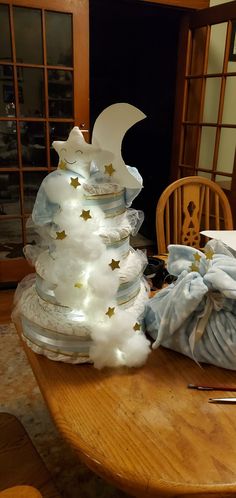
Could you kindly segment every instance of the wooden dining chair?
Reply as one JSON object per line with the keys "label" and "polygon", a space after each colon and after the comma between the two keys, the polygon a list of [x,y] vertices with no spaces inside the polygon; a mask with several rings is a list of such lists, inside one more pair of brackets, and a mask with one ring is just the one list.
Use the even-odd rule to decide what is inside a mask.
{"label": "wooden dining chair", "polygon": [[218,184],[204,177],[198,176],[188,176],[175,181],[166,188],[161,195],[157,203],[156,212],[156,229],[158,253],[159,255],[167,253],[167,248],[169,244],[181,244],[198,248],[198,249],[204,246],[206,242],[206,237],[201,236],[200,231],[205,230],[233,230],[233,220],[229,202],[224,192]]}
{"label": "wooden dining chair", "polygon": [[0,498],[43,498],[41,493],[35,488],[31,486],[23,485],[21,486],[15,486],[2,491],[0,491]]}
{"label": "wooden dining chair", "polygon": [[13,414],[2,412],[0,414],[0,498],[60,498],[60,494],[56,488],[52,479],[51,475],[37,451],[23,425]]}

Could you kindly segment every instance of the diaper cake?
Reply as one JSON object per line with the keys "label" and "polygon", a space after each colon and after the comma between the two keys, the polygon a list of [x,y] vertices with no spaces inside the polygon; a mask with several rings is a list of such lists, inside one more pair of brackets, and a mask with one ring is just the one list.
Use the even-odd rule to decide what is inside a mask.
{"label": "diaper cake", "polygon": [[150,351],[149,342],[145,336],[143,328],[145,304],[148,298],[148,289],[143,273],[147,261],[144,253],[130,247],[130,235],[137,233],[143,220],[143,213],[131,208],[132,201],[142,189],[142,179],[136,169],[124,164],[121,153],[122,140],[126,131],[145,116],[140,110],[128,104],[114,104],[103,111],[94,124],[91,143],[87,143],[78,127],[73,128],[66,141],[55,141],[52,145],[59,155],[59,167],[44,179],[38,192],[32,214],[32,222],[39,239],[36,244],[25,246],[25,255],[34,265],[36,272],[21,283],[16,293],[16,310],[21,319],[23,339],[32,350],[53,360],[74,363],[93,363],[95,367],[127,365],[138,366],[144,363]]}

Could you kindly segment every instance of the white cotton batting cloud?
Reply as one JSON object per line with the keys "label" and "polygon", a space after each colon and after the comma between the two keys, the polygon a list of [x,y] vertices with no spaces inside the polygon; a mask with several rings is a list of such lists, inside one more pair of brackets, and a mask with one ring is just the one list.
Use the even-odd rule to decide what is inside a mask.
{"label": "white cotton batting cloud", "polygon": [[111,275],[111,270],[101,264],[90,264],[80,263],[77,268],[75,260],[72,265],[71,259],[62,266],[63,262],[61,259],[54,265],[55,273],[53,277],[56,287],[54,291],[55,296],[59,303],[74,308],[83,308],[88,319],[95,320],[100,320],[104,319],[106,311],[111,304],[116,303],[116,293],[119,286],[119,276],[115,277]]}
{"label": "white cotton batting cloud", "polygon": [[[57,286],[54,291],[57,301],[62,305],[77,308],[85,307],[88,316],[91,310],[94,315],[95,311],[98,317],[104,316],[106,310],[111,302],[116,301],[116,295],[119,285],[119,272],[114,273],[108,263],[109,259],[103,255],[104,246],[99,237],[89,234],[89,237],[84,239],[79,246],[80,250],[78,255],[78,243],[63,245],[66,239],[57,241],[56,248],[52,254],[44,253],[39,260],[38,267],[43,267],[44,274],[41,276]],[[97,249],[100,244],[100,251]]]}
{"label": "white cotton batting cloud", "polygon": [[[106,249],[105,245],[102,241],[100,237],[95,234],[76,228],[70,232],[71,227],[67,227],[65,230],[60,227],[53,227],[51,232],[54,239],[55,252],[54,257],[63,252],[70,251],[71,256],[76,258],[78,261],[82,261],[86,262],[98,260],[102,255]],[[63,230],[65,233],[65,238],[61,239],[56,238]]]}
{"label": "white cotton batting cloud", "polygon": [[62,281],[69,281],[73,284],[80,281],[85,279],[85,269],[83,264],[82,264],[74,258],[66,259],[63,262],[63,257],[61,258],[57,258],[52,266],[53,268],[53,281],[58,284]]}
{"label": "white cotton batting cloud", "polygon": [[134,324],[134,317],[125,311],[119,311],[116,317],[107,318],[107,320],[102,323],[98,323],[92,334],[93,343],[90,349],[90,357],[93,361],[96,368],[100,369],[106,366],[111,367],[115,367],[124,365],[132,367],[137,367],[142,365],[145,363],[150,352],[150,344],[149,342],[142,332],[135,332],[133,328]]}
{"label": "white cotton batting cloud", "polygon": [[[106,247],[99,235],[97,233],[99,224],[99,220],[104,218],[104,214],[99,208],[91,209],[91,218],[86,220],[81,217],[82,211],[81,205],[76,210],[72,202],[68,202],[63,204],[61,209],[54,217],[54,224],[51,228],[51,235],[54,239],[55,246],[57,255],[62,250],[69,249],[74,252],[74,256],[78,259],[85,261],[93,261],[98,260],[101,255],[106,251]],[[59,233],[65,231],[65,238],[61,240],[57,238]]]}
{"label": "white cotton batting cloud", "polygon": [[86,284],[83,284],[83,280],[81,283],[82,278],[81,280],[75,283],[72,281],[68,281],[66,280],[59,283],[54,291],[56,299],[59,303],[63,302],[65,306],[68,306],[74,309],[79,309],[83,308],[83,303],[85,298],[87,294]]}
{"label": "white cotton batting cloud", "polygon": [[[84,302],[84,313],[87,320],[90,325],[90,331],[94,328],[96,328],[98,324],[104,324],[110,318],[106,314],[109,307],[117,306],[114,298],[112,300],[112,296],[104,299],[100,299],[91,293],[88,293],[86,298]],[[91,326],[92,322],[92,328]]]}
{"label": "white cotton batting cloud", "polygon": [[99,258],[102,254],[104,250],[105,245],[103,244],[101,240],[91,236],[89,239],[84,239],[80,244],[80,256],[84,261],[91,262],[97,262],[97,269],[99,265]]}
{"label": "white cotton batting cloud", "polygon": [[[79,200],[71,200],[62,203],[61,208],[54,217],[54,223],[62,228],[70,231],[71,235],[73,235],[75,226],[77,228],[76,233],[80,233],[82,238],[84,234],[97,233],[98,227],[104,218],[104,213],[98,208],[94,208],[88,209],[84,208]],[[88,219],[83,219],[83,213],[88,214]]]}
{"label": "white cotton batting cloud", "polygon": [[119,277],[118,273],[115,275],[111,274],[113,273],[111,269],[107,267],[101,268],[103,267],[97,268],[94,266],[92,271],[88,280],[88,284],[91,289],[91,291],[97,298],[102,299],[107,299],[115,296],[119,286]]}
{"label": "white cotton batting cloud", "polygon": [[117,367],[121,366],[134,367],[140,367],[145,364],[150,353],[150,344],[149,342],[143,333],[139,333],[129,341],[124,341],[120,347],[117,347],[114,345],[99,343],[95,341],[90,350],[90,357],[94,363],[95,368],[100,369],[107,367]]}
{"label": "white cotton batting cloud", "polygon": [[125,355],[125,364],[130,367],[136,367],[141,366],[145,363],[148,356],[150,352],[150,343],[146,337],[142,332],[138,332],[132,335],[125,343],[124,353]]}
{"label": "white cotton batting cloud", "polygon": [[57,175],[49,176],[44,180],[43,186],[49,201],[60,205],[62,202],[71,200],[72,199],[80,199],[82,196],[82,189],[78,188],[77,189],[73,188],[70,184],[70,177],[66,176],[62,174],[58,173]]}
{"label": "white cotton batting cloud", "polygon": [[74,258],[85,263],[93,262],[98,260],[103,251],[105,246],[102,241],[90,235],[89,240],[85,238],[81,240],[80,238],[71,240],[67,238],[63,240],[55,240],[55,253],[53,253],[53,256],[60,254],[62,250],[65,252],[70,250],[72,254],[72,258]]}

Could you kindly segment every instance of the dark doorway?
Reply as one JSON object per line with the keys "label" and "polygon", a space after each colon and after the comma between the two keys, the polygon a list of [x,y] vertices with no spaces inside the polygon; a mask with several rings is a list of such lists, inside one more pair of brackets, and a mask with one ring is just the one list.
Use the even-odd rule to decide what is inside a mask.
{"label": "dark doorway", "polygon": [[137,124],[128,131],[123,141],[122,154],[126,164],[137,167],[143,178],[144,184],[143,190],[134,202],[132,207],[144,210],[145,220],[140,231],[147,238],[155,240],[155,211],[156,203],[161,193],[168,183],[170,170],[173,118],[175,94],[177,62],[178,37],[181,18],[183,12],[179,9],[159,6],[141,1],[109,0],[90,0],[90,69],[91,129],[96,118],[105,107],[117,102],[127,102],[137,107],[147,115],[146,119]]}

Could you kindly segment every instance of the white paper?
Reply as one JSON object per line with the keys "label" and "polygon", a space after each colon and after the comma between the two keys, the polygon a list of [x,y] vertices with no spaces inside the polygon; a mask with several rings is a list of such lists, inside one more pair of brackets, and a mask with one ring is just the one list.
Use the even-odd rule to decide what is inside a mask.
{"label": "white paper", "polygon": [[209,238],[211,238],[216,239],[221,241],[229,247],[234,250],[236,250],[236,230],[208,230],[204,231],[199,232]]}
{"label": "white paper", "polygon": [[[92,135],[92,145],[107,152],[108,162],[109,160],[109,152],[112,165],[115,171],[112,174],[112,180],[119,183],[122,187],[138,189],[142,186],[139,179],[132,175],[127,168],[121,154],[122,141],[126,132],[135,124],[146,117],[144,113],[132,105],[125,103],[117,103],[106,108],[97,118],[94,125]],[[104,173],[104,164],[99,161],[98,166],[102,173]]]}

